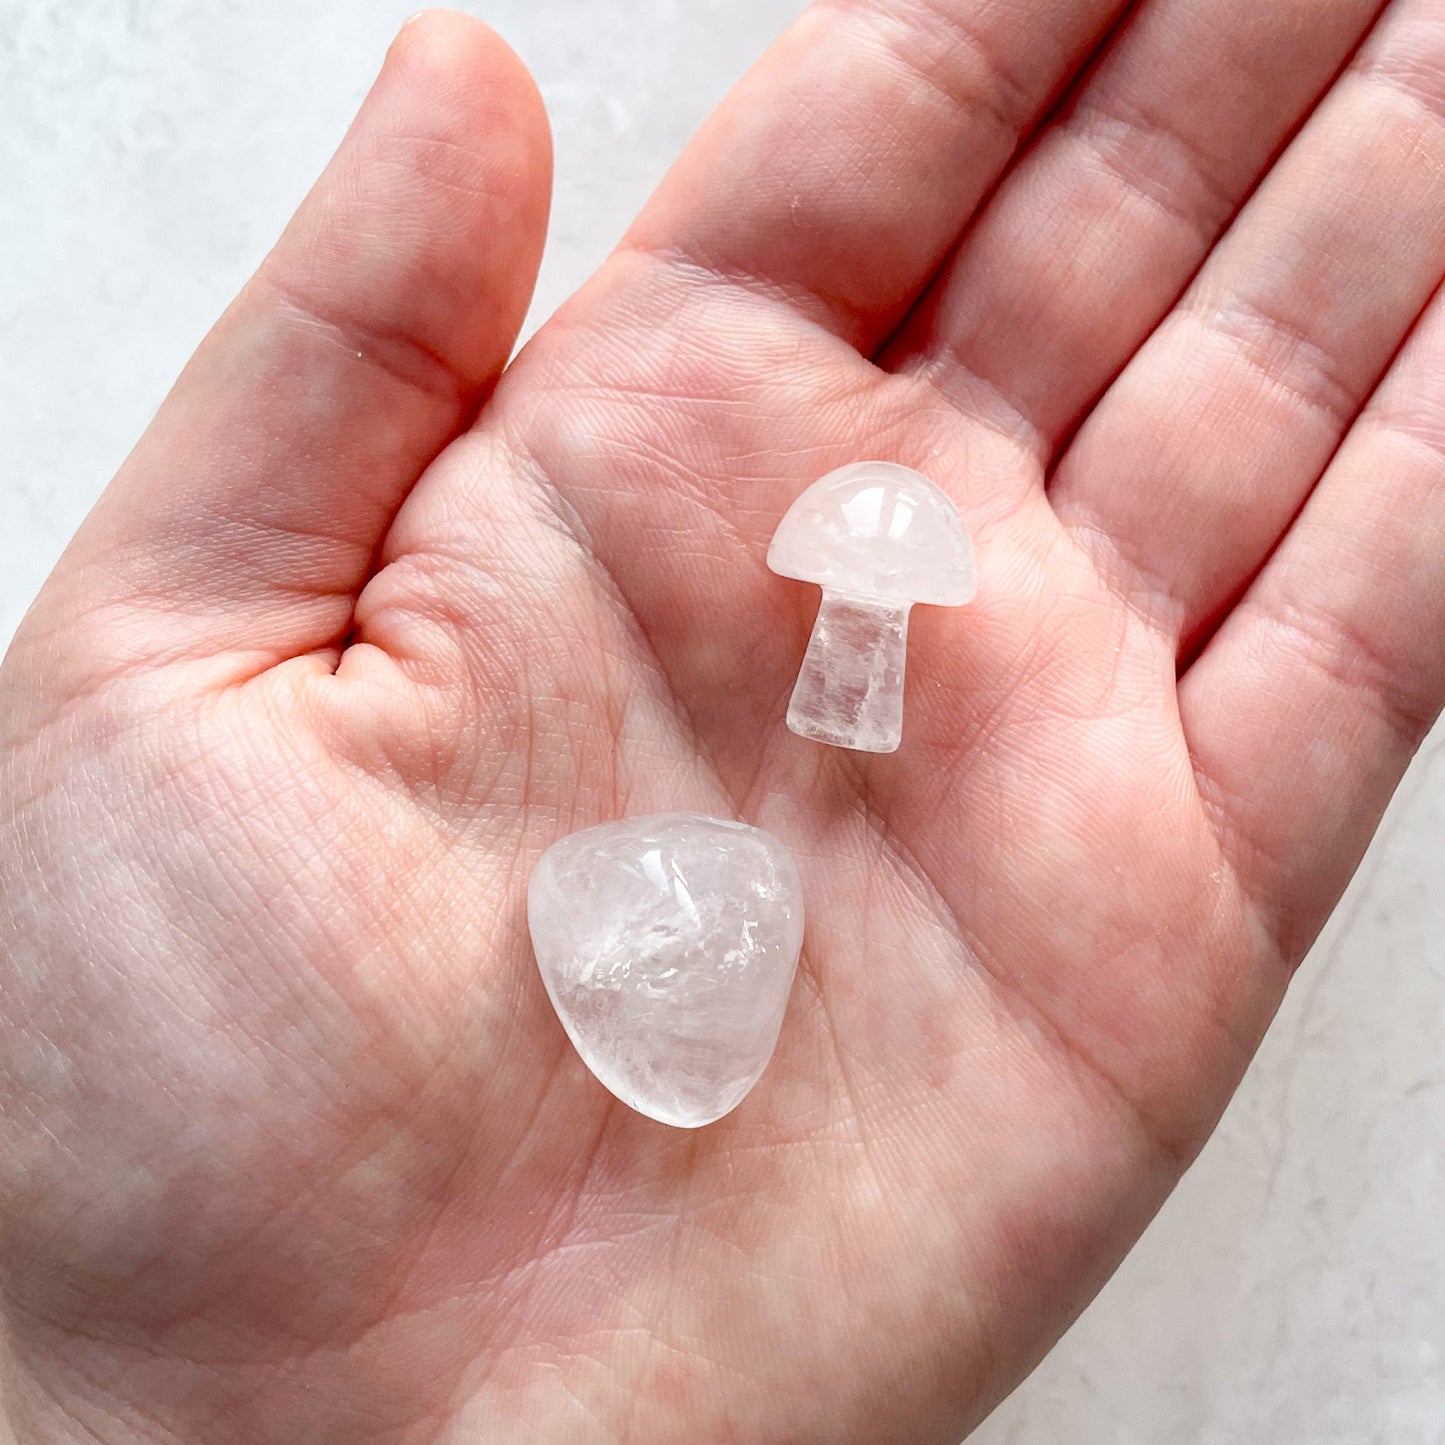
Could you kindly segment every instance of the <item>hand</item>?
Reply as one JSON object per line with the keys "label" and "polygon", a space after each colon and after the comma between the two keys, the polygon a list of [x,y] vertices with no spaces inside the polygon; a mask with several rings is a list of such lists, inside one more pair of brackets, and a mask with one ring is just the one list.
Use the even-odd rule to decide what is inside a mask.
{"label": "hand", "polygon": [[[1120,0],[837,0],[810,10],[704,128],[615,255],[498,380],[526,307],[546,226],[549,150],[540,102],[515,58],[479,23],[439,13],[408,25],[336,159],[270,258],[206,341],[31,611],[4,668],[0,1193],[11,1422],[18,1439],[188,1442],[954,1441],[1021,1377],[1105,1278],[1208,1134],[1445,691],[1445,309],[1427,304],[1445,272],[1445,3],[1395,0],[1344,75],[1376,0],[1146,0],[1087,70]],[[529,869],[553,839],[599,820],[677,808],[750,818],[790,843],[804,872],[810,932],[776,1059],[748,1101],[704,1132],[670,1131],[615,1104],[566,1044],[534,969],[521,908]],[[825,470],[867,456],[918,466],[956,496],[976,537],[981,593],[972,608],[914,614],[904,748],[875,759],[804,744],[781,723],[818,595],[765,570],[766,540],[792,497]],[[1017,147],[1068,84],[1069,98],[1030,147]]]}

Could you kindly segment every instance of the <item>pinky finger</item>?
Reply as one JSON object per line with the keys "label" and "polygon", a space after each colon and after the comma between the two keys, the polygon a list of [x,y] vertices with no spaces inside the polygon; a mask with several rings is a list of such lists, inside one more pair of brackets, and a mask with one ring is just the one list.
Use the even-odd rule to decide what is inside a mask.
{"label": "pinky finger", "polygon": [[1213,804],[1240,879],[1288,959],[1301,958],[1354,871],[1407,764],[1445,704],[1445,298],[1439,295],[1270,562],[1179,685],[1183,722],[1206,798]]}

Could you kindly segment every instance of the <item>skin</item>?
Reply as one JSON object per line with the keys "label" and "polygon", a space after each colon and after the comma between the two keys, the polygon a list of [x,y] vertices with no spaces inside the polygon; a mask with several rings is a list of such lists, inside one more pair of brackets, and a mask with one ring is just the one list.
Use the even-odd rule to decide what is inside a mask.
{"label": "skin", "polygon": [[[1050,1346],[1127,1250],[1209,1133],[1445,692],[1445,307],[1445,2],[1348,0],[990,0],[830,0],[803,15],[702,130],[611,259],[501,376],[530,292],[546,226],[550,158],[542,105],[517,59],[478,21],[436,12],[406,26],[336,158],[264,266],[212,332],[54,573],[3,666],[0,1241],[9,1432],[27,1442],[804,1442],[957,1442]],[[567,1046],[534,969],[522,911],[527,875],[549,842],[595,821],[682,808],[742,817],[776,832],[799,857],[811,919],[775,1062],[735,1114],[698,1133],[660,1127],[611,1100]],[[818,596],[765,570],[766,540],[792,498],[825,470],[867,456],[918,466],[957,499],[977,542],[978,602],[914,614],[904,747],[880,759],[805,744],[781,722]]]}

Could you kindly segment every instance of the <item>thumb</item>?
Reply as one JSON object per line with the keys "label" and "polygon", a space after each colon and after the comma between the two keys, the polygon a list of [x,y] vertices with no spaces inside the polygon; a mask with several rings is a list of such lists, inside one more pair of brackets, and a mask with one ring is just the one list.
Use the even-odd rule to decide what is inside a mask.
{"label": "thumb", "polygon": [[540,260],[550,199],[550,141],[541,99],[521,62],[491,29],[466,15],[436,10],[407,22],[333,160],[255,276],[201,345],[148,430],[68,550],[16,644],[45,656],[50,686],[57,656],[94,669],[170,657],[244,650],[250,670],[339,642],[350,628],[352,603],[391,519],[425,466],[468,422],[504,367],[527,309]]}

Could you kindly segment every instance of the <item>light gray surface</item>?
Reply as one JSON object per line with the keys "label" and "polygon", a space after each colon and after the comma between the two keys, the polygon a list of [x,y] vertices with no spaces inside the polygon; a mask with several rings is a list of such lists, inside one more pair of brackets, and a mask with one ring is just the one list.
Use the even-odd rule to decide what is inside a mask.
{"label": "light gray surface", "polygon": [[[1445,738],[1438,733],[1411,775],[1360,878],[1304,971],[1271,1039],[1212,1145],[1116,1280],[1039,1372],[974,1439],[987,1445],[1436,1445],[1445,1440],[1445,898],[1439,852],[1445,837]],[[0,636],[7,636],[94,495],[124,455],[197,339],[255,263],[329,153],[408,6],[388,0],[0,0]],[[503,1],[478,11],[507,34],[539,77],[557,132],[558,184],[553,233],[534,316],[544,315],[596,264],[696,121],[799,6],[790,0]]]}

